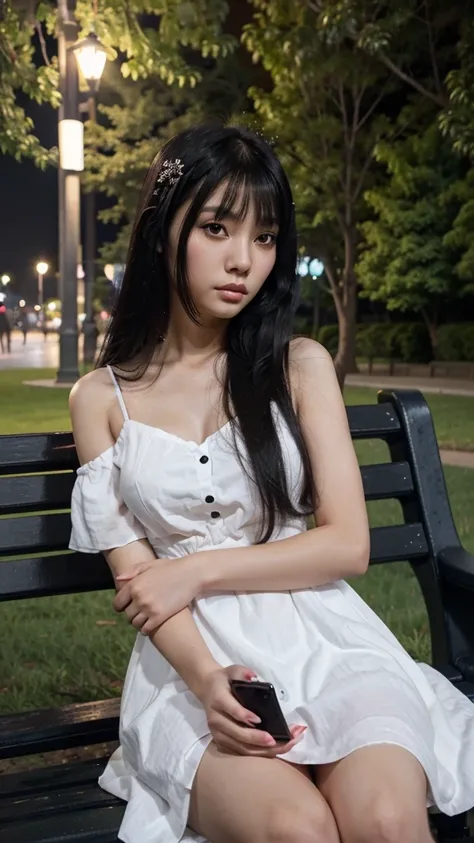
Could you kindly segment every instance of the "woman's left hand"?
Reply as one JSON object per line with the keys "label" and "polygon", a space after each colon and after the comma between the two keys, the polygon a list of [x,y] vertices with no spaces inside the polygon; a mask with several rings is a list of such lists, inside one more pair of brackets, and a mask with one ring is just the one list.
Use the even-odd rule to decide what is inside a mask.
{"label": "woman's left hand", "polygon": [[144,635],[151,634],[171,617],[189,605],[199,593],[200,585],[196,569],[189,562],[190,557],[181,557],[168,559],[161,558],[154,563],[145,563],[136,567],[133,571],[116,577],[117,583],[123,584],[114,599],[113,604],[115,611],[125,613],[132,625]]}

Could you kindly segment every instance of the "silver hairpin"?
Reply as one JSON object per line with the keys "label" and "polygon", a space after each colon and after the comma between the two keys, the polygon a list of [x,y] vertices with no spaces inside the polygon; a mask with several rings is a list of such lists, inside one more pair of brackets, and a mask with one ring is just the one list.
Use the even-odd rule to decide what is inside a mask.
{"label": "silver hairpin", "polygon": [[[168,160],[164,161],[159,175],[155,183],[159,185],[167,181],[169,185],[175,185],[183,174],[184,166],[181,162],[181,159],[175,159],[174,161]],[[154,192],[155,196],[159,192],[157,188]]]}

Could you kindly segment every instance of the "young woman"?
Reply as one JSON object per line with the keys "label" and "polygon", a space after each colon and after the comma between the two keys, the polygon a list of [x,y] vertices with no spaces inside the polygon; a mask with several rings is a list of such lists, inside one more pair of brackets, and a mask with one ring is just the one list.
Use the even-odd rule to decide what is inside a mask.
{"label": "young woman", "polygon": [[[431,840],[426,807],[433,804],[452,815],[474,805],[474,708],[441,674],[412,660],[381,621],[343,580],[367,571],[369,538],[361,479],[332,362],[323,347],[308,339],[292,340],[292,322],[297,302],[295,213],[288,180],[268,143],[241,128],[199,127],[181,133],[166,144],[149,169],[139,206],[124,278],[97,369],[80,380],[70,395],[74,436],[82,464],[73,495],[71,549],[105,553],[118,589],[114,605],[140,631],[131,657],[122,698],[120,743],[99,782],[105,789],[128,801],[119,837],[128,843],[170,843],[207,840],[216,843],[427,843]],[[256,718],[232,696],[228,679],[257,677],[273,683],[291,729],[292,740],[284,746],[253,726]],[[314,510],[317,527],[307,530],[305,515]]]}

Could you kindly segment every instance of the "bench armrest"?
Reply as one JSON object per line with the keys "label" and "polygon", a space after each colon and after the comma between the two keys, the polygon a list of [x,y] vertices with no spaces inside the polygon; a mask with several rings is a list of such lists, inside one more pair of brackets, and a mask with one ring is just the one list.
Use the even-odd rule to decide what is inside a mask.
{"label": "bench armrest", "polygon": [[474,556],[461,547],[448,547],[438,553],[437,560],[438,566],[441,576],[451,583],[458,586],[472,590],[474,590]]}

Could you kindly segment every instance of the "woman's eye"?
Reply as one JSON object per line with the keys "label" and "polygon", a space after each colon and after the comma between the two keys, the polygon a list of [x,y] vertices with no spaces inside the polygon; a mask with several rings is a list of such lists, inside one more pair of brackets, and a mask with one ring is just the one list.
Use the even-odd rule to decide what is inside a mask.
{"label": "woman's eye", "polygon": [[224,231],[224,229],[222,225],[218,223],[209,223],[203,226],[203,227],[207,232],[213,236],[216,236],[220,234]]}
{"label": "woman's eye", "polygon": [[262,245],[273,245],[275,244],[277,239],[277,235],[272,233],[266,233],[261,235],[260,235],[258,239],[261,244],[262,242]]}

